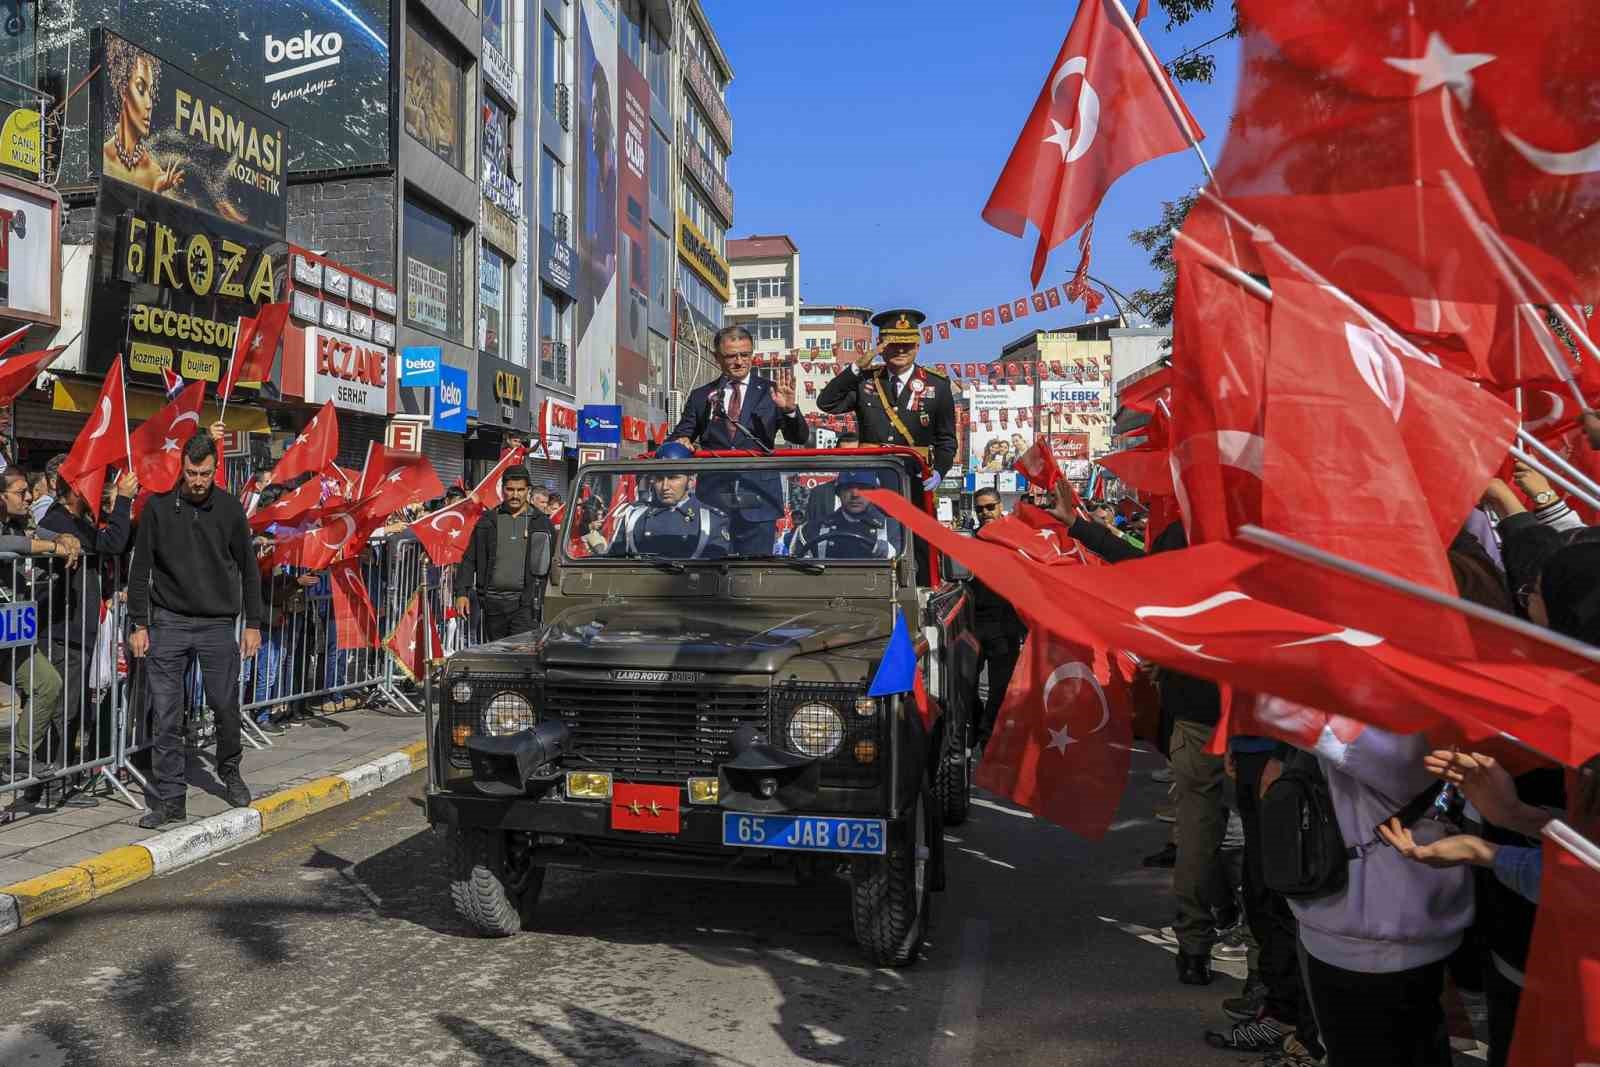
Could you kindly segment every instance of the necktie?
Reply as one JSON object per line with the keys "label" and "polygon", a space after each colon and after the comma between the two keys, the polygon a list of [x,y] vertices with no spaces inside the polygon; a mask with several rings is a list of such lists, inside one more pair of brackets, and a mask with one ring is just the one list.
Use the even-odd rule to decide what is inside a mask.
{"label": "necktie", "polygon": [[909,375],[905,379],[897,383],[896,396],[896,406],[903,406],[908,398],[908,394],[910,379]]}
{"label": "necktie", "polygon": [[727,414],[731,421],[737,423],[740,417],[742,406],[742,381],[735,380],[731,382],[732,395]]}

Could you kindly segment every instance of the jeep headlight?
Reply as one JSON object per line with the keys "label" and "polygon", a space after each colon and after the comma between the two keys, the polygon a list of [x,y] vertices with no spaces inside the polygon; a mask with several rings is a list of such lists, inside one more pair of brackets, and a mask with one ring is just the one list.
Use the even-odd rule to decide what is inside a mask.
{"label": "jeep headlight", "polygon": [[826,758],[834,754],[842,744],[845,732],[843,719],[837,710],[829,704],[814,702],[801,705],[793,711],[787,725],[786,733],[790,746],[799,753],[814,758]]}
{"label": "jeep headlight", "polygon": [[515,692],[506,691],[497,694],[489,701],[483,713],[482,724],[483,732],[492,736],[509,735],[524,729],[530,729],[535,725],[533,705],[527,698]]}

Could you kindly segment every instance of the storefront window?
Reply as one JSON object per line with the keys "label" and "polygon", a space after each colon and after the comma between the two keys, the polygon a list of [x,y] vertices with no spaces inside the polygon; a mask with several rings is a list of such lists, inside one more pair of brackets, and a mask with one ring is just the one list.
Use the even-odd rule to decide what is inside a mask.
{"label": "storefront window", "polygon": [[506,260],[489,246],[483,245],[481,249],[479,277],[479,347],[482,352],[503,359],[510,359],[510,302],[508,290],[511,277],[511,270]]}
{"label": "storefront window", "polygon": [[406,318],[410,325],[451,338],[459,338],[462,330],[464,228],[437,211],[408,199],[404,209],[405,298]]}
{"label": "storefront window", "polygon": [[462,65],[438,41],[433,31],[425,29],[416,18],[407,23],[407,45],[405,61],[404,118],[407,133],[457,170],[463,170],[466,96]]}
{"label": "storefront window", "polygon": [[539,325],[540,343],[539,376],[543,382],[565,388],[570,388],[570,302],[546,289],[541,288]]}

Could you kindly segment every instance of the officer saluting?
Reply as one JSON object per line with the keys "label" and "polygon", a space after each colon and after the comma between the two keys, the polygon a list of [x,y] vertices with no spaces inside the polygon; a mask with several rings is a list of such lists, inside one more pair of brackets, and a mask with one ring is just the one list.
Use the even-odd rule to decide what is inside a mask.
{"label": "officer saluting", "polygon": [[[957,443],[954,397],[948,377],[916,362],[920,339],[918,327],[926,318],[919,310],[898,309],[878,313],[871,322],[879,328],[879,343],[875,352],[864,352],[825,387],[818,398],[818,408],[831,414],[856,414],[862,445],[909,445],[922,449],[934,473],[927,488],[934,487],[956,457]],[[870,366],[878,354],[883,355],[883,366]]]}
{"label": "officer saluting", "polygon": [[[695,559],[718,558],[728,554],[730,542],[729,522],[725,514],[700,502],[689,491],[690,475],[684,471],[651,476],[653,499],[632,505],[623,514],[607,554],[614,558],[650,554],[675,559]],[[678,442],[667,442],[656,451],[657,460],[678,460],[692,457],[692,451]]]}

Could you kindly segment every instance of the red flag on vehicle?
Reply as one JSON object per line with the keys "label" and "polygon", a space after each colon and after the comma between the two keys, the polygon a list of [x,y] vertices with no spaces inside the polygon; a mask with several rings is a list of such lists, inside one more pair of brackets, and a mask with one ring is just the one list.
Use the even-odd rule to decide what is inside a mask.
{"label": "red flag on vehicle", "polygon": [[1183,149],[1204,136],[1118,0],[1083,0],[1043,87],[982,214],[986,222],[1014,236],[1022,236],[1029,221],[1040,234],[1031,269],[1032,284],[1039,284],[1049,252],[1089,222],[1109,187],[1127,171],[1144,162]]}
{"label": "red flag on vehicle", "polygon": [[130,450],[123,362],[119,357],[113,363],[104,380],[95,407],[59,469],[60,477],[83,498],[91,518],[98,523],[107,467],[113,465],[127,466]]}
{"label": "red flag on vehicle", "polygon": [[181,473],[183,446],[200,430],[199,421],[204,398],[205,382],[196,381],[183,388],[174,400],[129,434],[130,453],[134,458],[133,468],[143,490],[153,495],[168,492],[176,485]]}
{"label": "red flag on vehicle", "polygon": [[269,379],[276,357],[278,346],[288,321],[289,305],[285,303],[261,305],[255,317],[240,317],[234,347],[228,370],[216,389],[219,399],[228,399],[239,382],[262,382]]}
{"label": "red flag on vehicle", "polygon": [[1038,436],[1030,447],[1015,461],[1014,469],[1031,483],[1047,490],[1053,490],[1061,475],[1051,448],[1043,436]]}
{"label": "red flag on vehicle", "polygon": [[[1594,902],[1600,895],[1600,865],[1577,853],[1591,854],[1595,848],[1564,823],[1546,830],[1538,904],[1508,1065],[1512,1067],[1549,1067],[1554,1064],[1600,1064],[1600,940],[1593,921]],[[1572,841],[1572,850],[1557,842],[1552,833]]]}
{"label": "red flag on vehicle", "polygon": [[330,399],[318,412],[288,447],[272,472],[269,485],[286,483],[302,473],[320,473],[332,465],[338,453],[339,433],[337,410]]}
{"label": "red flag on vehicle", "polygon": [[[54,347],[8,357],[0,361],[0,406],[8,405],[35,383],[39,373],[64,351],[66,347]],[[11,341],[24,331],[18,331],[4,340]]]}
{"label": "red flag on vehicle", "polygon": [[412,681],[420,683],[425,676],[428,662],[443,657],[443,650],[435,620],[430,617],[424,634],[423,619],[422,592],[414,592],[395,627],[385,641],[384,646],[394,657],[397,664]]}
{"label": "red flag on vehicle", "polygon": [[373,648],[379,646],[379,632],[374,610],[359,561],[349,560],[337,564],[329,572],[338,648],[347,650]]}
{"label": "red flag on vehicle", "polygon": [[423,546],[430,560],[437,566],[446,566],[461,562],[469,547],[473,530],[486,509],[474,499],[469,497],[420,518],[408,526]]}
{"label": "red flag on vehicle", "polygon": [[1101,839],[1113,820],[1127,781],[1133,737],[1131,707],[1125,682],[1105,653],[1040,632],[1028,635],[976,775],[977,785],[1009,798],[1041,817],[1092,840]]}

